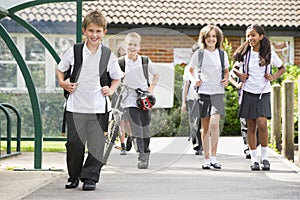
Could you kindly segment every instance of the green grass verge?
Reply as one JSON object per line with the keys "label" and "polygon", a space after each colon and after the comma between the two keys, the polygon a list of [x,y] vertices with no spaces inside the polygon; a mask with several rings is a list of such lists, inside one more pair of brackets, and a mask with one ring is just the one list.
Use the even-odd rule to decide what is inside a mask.
{"label": "green grass verge", "polygon": [[[65,143],[67,142],[63,141],[43,141],[42,148],[43,148],[43,152],[65,152],[66,150]],[[33,152],[34,150],[34,141],[21,141],[21,152]],[[7,145],[6,141],[1,141],[1,151],[4,152],[6,151]],[[17,142],[13,141],[11,143],[11,151],[14,152],[16,151],[16,143]]]}

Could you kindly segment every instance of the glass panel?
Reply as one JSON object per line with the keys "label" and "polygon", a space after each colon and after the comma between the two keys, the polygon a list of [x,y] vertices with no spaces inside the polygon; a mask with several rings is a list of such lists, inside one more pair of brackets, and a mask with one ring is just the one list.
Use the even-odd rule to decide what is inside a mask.
{"label": "glass panel", "polygon": [[290,41],[277,40],[271,39],[271,44],[273,49],[281,59],[282,59],[283,63],[289,63],[290,47]]}
{"label": "glass panel", "polygon": [[45,49],[41,43],[35,38],[31,37],[26,37],[25,40],[25,55],[26,55],[25,59],[28,61],[45,61]]}
{"label": "glass panel", "polygon": [[63,38],[55,38],[55,49],[58,55],[61,57],[63,56],[65,52],[71,48],[75,42],[74,38],[65,38],[61,37]]}
{"label": "glass panel", "polygon": [[35,85],[35,87],[40,88],[44,88],[45,86],[45,64],[29,64],[28,66],[31,73],[32,78]]}
{"label": "glass panel", "polygon": [[[0,62],[3,61],[9,61],[14,60],[14,58],[8,47],[6,45],[3,39],[1,37],[0,39]],[[13,40],[16,44],[16,37],[12,37]]]}
{"label": "glass panel", "polygon": [[[59,37],[55,38],[55,49],[60,58],[62,58],[62,57],[66,52],[68,50],[72,47],[75,42],[75,38],[67,38],[62,37],[58,38]],[[55,86],[58,87],[59,87],[58,80],[57,82],[57,78],[56,76],[55,82]]]}
{"label": "glass panel", "polygon": [[17,87],[17,65],[15,64],[0,64],[0,87],[6,87],[13,88]]}

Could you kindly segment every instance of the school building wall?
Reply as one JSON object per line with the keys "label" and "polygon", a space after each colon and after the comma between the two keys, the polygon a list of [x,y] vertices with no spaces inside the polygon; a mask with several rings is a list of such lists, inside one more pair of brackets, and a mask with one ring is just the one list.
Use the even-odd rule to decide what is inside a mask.
{"label": "school building wall", "polygon": [[[140,54],[145,55],[150,57],[152,61],[157,62],[164,63],[168,63],[173,62],[174,56],[174,48],[191,48],[198,38],[198,36],[156,36],[150,35],[152,36],[142,36],[142,41]],[[294,37],[294,64],[299,65],[300,67],[300,37]],[[232,47],[232,55],[236,49],[240,46],[241,42],[241,37],[238,36],[228,37],[225,36]]]}

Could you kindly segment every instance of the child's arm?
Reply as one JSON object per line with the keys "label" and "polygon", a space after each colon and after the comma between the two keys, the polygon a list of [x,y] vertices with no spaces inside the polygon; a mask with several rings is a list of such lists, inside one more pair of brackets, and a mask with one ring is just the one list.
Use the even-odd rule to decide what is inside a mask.
{"label": "child's arm", "polygon": [[241,89],[242,85],[242,82],[237,82],[236,79],[235,79],[231,76],[229,76],[229,82],[233,84],[237,89]]}
{"label": "child's arm", "polygon": [[121,81],[120,79],[113,79],[111,83],[111,84],[110,88],[109,86],[105,86],[101,88],[103,89],[101,90],[103,95],[106,96],[111,96],[116,90],[119,86]]}
{"label": "child's arm", "polygon": [[247,80],[249,75],[245,73],[243,73],[240,71],[240,67],[238,65],[234,65],[233,70],[233,71],[236,75],[237,76],[238,76],[241,81],[244,82]]}
{"label": "child's arm", "polygon": [[269,73],[267,73],[265,74],[265,78],[269,80],[270,81],[276,80],[278,78],[284,73],[286,69],[285,68],[282,64],[278,69],[278,71],[273,75]]}
{"label": "child's arm", "polygon": [[189,81],[184,81],[184,84],[182,96],[182,105],[181,110],[184,114],[186,111],[186,107],[187,95],[190,84]]}
{"label": "child's arm", "polygon": [[149,94],[150,93],[153,93],[153,91],[159,79],[159,74],[157,73],[153,75],[152,83],[150,85],[148,89]]}
{"label": "child's arm", "polygon": [[64,72],[61,72],[61,71],[57,69],[56,71],[57,73],[57,77],[60,87],[69,92],[69,93],[73,93],[76,90],[78,83],[71,83],[69,78],[65,80],[64,79]]}
{"label": "child's arm", "polygon": [[194,87],[200,87],[202,83],[202,82],[203,81],[198,78],[194,78],[193,73],[194,75],[194,68],[190,67],[188,75],[188,78],[191,82],[192,83],[196,86]]}
{"label": "child's arm", "polygon": [[227,68],[225,69],[224,70],[224,78],[221,83],[223,83],[221,84],[225,87],[228,86],[229,74],[229,69]]}

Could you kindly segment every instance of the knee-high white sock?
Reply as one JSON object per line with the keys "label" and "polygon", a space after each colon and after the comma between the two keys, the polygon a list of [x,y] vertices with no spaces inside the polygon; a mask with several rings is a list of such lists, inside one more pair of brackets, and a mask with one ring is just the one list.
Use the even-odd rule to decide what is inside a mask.
{"label": "knee-high white sock", "polygon": [[254,162],[258,162],[257,153],[256,149],[254,150],[250,150],[251,158],[251,162],[253,165]]}
{"label": "knee-high white sock", "polygon": [[268,158],[267,157],[267,153],[268,147],[261,147],[261,156],[262,160],[267,160]]}

